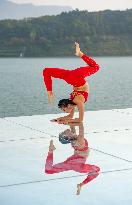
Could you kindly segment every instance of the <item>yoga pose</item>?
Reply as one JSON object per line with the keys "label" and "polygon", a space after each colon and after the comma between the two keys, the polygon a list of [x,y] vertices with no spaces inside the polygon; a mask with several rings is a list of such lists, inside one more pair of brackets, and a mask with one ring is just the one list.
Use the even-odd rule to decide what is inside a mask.
{"label": "yoga pose", "polygon": [[53,153],[55,149],[56,149],[54,145],[53,140],[50,141],[49,150],[45,165],[45,173],[50,174],[58,173],[66,171],[72,170],[76,172],[83,173],[87,173],[85,180],[77,185],[77,193],[75,194],[79,195],[82,187],[91,181],[99,175],[100,168],[99,167],[95,165],[85,164],[86,161],[88,156],[89,150],[88,146],[88,142],[84,137],[84,130],[82,122],[80,125],[79,123],[79,135],[76,134],[75,126],[74,125],[70,125],[70,129],[65,130],[64,132],[60,133],[59,137],[59,141],[63,144],[71,143],[72,146],[74,150],[74,154],[66,159],[65,161],[60,163],[54,164],[53,161]]}
{"label": "yoga pose", "polygon": [[[58,123],[62,123],[66,124],[72,122],[82,122],[84,117],[84,103],[88,100],[89,86],[85,79],[86,77],[91,75],[98,71],[99,70],[99,66],[94,60],[83,53],[80,49],[80,48],[79,44],[75,42],[76,50],[76,51],[75,55],[81,57],[87,64],[87,66],[74,69],[75,70],[69,70],[58,68],[46,68],[43,70],[44,82],[47,90],[49,102],[52,103],[53,101],[54,96],[52,90],[52,77],[62,79],[73,86],[73,91],[68,99],[63,99],[59,101],[58,106],[60,108],[65,112],[70,114],[69,115],[52,120],[53,121],[57,121]],[[77,107],[79,112],[79,117],[74,119],[73,119],[75,107]]]}

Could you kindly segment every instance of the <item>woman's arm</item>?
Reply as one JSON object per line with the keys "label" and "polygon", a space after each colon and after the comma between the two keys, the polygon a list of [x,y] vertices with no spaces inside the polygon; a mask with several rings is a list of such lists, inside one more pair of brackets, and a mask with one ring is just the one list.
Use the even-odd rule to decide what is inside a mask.
{"label": "woman's arm", "polygon": [[[84,97],[81,95],[79,95],[75,97],[73,101],[77,106],[79,113],[79,117],[77,118],[72,119],[71,117],[70,118],[66,116],[66,117],[61,118],[59,121],[55,120],[59,123],[62,124],[74,123],[78,123],[83,122],[84,114]],[[74,113],[70,113],[68,116],[71,114],[72,115],[71,116],[74,116],[72,114],[74,114]]]}
{"label": "woman's arm", "polygon": [[62,123],[60,122],[64,123],[62,122],[67,121],[73,118],[75,110],[75,108],[73,108],[70,114],[63,117],[60,117],[52,120],[50,121],[55,122]]}
{"label": "woman's arm", "polygon": [[77,139],[78,144],[83,145],[81,146],[85,145],[84,134],[84,127],[82,122],[80,123],[73,123],[69,124],[70,126],[70,127],[71,130],[74,134],[76,130],[75,127],[76,126],[80,127],[79,128],[79,133]]}
{"label": "woman's arm", "polygon": [[72,122],[78,123],[83,122],[84,114],[84,97],[80,95],[79,95],[75,97],[73,101],[77,106],[79,113],[79,117],[78,118],[70,119],[69,118],[68,123],[74,123]]}
{"label": "woman's arm", "polygon": [[65,117],[72,119],[74,115],[75,110],[74,106],[73,108],[70,113],[70,114]]}
{"label": "woman's arm", "polygon": [[84,128],[83,123],[79,123],[79,134],[77,140],[80,145],[84,145],[85,144],[84,137]]}
{"label": "woman's arm", "polygon": [[68,119],[68,123],[75,123],[73,122],[78,123],[83,122],[84,112],[84,103],[80,102],[79,104],[78,102],[77,108],[78,106],[79,116],[80,117],[72,119]]}

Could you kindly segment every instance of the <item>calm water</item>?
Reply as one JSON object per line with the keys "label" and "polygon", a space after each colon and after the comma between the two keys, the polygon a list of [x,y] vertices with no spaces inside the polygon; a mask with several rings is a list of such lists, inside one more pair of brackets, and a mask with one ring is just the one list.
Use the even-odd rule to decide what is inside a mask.
{"label": "calm water", "polygon": [[[55,96],[55,103],[54,107],[49,107],[47,100],[46,90],[43,84],[43,80],[42,73],[43,67],[62,67],[66,68],[71,69],[85,65],[85,63],[79,58],[75,57],[75,58],[22,58],[0,58],[0,117],[8,116],[35,115],[42,115],[48,113],[57,113],[61,111],[57,107],[57,103],[59,99],[63,98],[67,98],[69,93],[72,91],[72,87],[65,82],[61,80],[55,79],[53,81],[53,85]],[[96,61],[101,65],[100,71],[94,75],[87,78],[90,85],[90,89],[89,100],[85,106],[86,110],[97,110],[104,109],[123,108],[132,107],[132,57],[95,57]]]}

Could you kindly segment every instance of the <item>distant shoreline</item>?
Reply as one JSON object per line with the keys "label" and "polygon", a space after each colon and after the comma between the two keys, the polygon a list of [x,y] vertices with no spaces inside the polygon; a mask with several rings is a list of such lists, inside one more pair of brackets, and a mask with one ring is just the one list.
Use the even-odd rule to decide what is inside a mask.
{"label": "distant shoreline", "polygon": [[37,18],[29,18],[21,20],[6,20],[0,21],[0,57],[72,57],[74,54],[74,43],[75,41],[79,42],[84,53],[86,53],[90,56],[132,56],[132,9],[129,9],[125,11],[114,11],[108,10],[96,12],[92,12],[75,10],[68,12],[63,12],[56,16],[44,16]]}
{"label": "distant shoreline", "polygon": [[[0,59],[4,58],[2,59],[6,58],[4,59],[9,58],[14,59],[12,58],[17,59],[26,59],[37,58],[35,59],[39,58],[37,59],[44,58],[78,58],[75,56],[32,56],[28,57],[30,56],[26,57],[27,56],[23,57],[13,56],[14,57],[10,56],[0,56]],[[105,58],[109,57],[113,58],[114,57],[132,57],[132,53],[131,55],[93,55],[95,56],[91,55],[94,57],[107,57]]]}

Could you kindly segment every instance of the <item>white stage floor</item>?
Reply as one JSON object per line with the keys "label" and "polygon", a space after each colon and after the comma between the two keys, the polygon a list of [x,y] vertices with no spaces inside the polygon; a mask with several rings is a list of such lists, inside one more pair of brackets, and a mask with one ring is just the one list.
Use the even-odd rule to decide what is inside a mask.
{"label": "white stage floor", "polygon": [[59,133],[70,127],[67,125],[60,125],[50,122],[50,119],[59,116],[63,116],[63,114],[52,115],[46,115],[18,117],[0,118],[0,204],[3,205],[53,205],[85,205],[89,204],[94,205],[132,205],[132,108],[122,109],[92,111],[87,111],[85,114],[84,127],[84,136],[88,141],[90,149],[90,153],[86,163],[99,166],[101,170],[98,177],[83,187],[79,196],[76,195],[76,185],[81,182],[86,178],[86,174],[73,171],[66,171],[54,174],[45,174],[45,161],[47,156],[49,143],[52,138],[57,149],[54,152],[54,164],[62,162],[73,154],[73,149],[70,144],[64,145],[59,142],[58,137]]}

